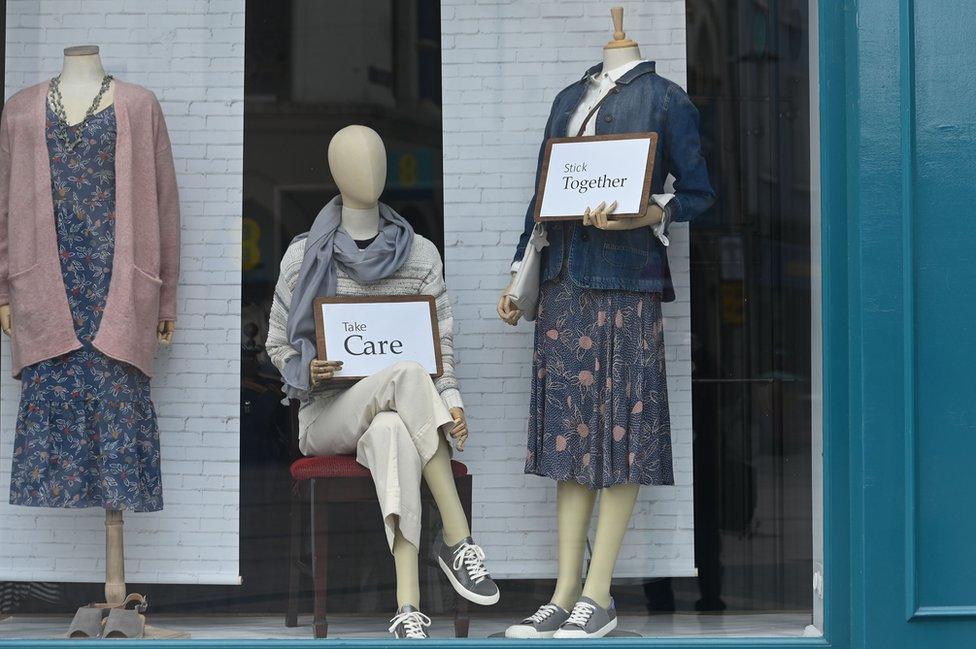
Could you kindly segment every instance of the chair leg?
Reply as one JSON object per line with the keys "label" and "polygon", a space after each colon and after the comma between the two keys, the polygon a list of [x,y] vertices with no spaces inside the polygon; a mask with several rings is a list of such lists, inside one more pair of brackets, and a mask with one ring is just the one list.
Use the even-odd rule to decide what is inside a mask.
{"label": "chair leg", "polygon": [[455,595],[456,602],[455,607],[454,626],[456,638],[467,638],[469,634],[470,621],[469,614],[469,601],[458,594]]}
{"label": "chair leg", "polygon": [[285,620],[285,627],[296,627],[298,623],[298,592],[300,588],[300,576],[299,563],[301,559],[301,553],[303,532],[301,523],[303,498],[301,493],[304,489],[304,485],[300,482],[293,484],[293,491],[291,496],[290,509],[289,567],[287,606]]}
{"label": "chair leg", "polygon": [[327,570],[328,548],[328,525],[327,516],[328,504],[324,496],[325,481],[321,479],[311,480],[311,501],[313,548],[312,566],[314,589],[314,613],[313,622],[315,638],[326,638],[328,633],[327,610]]}
{"label": "chair leg", "polygon": [[472,526],[472,494],[473,488],[471,475],[460,476],[456,480],[456,485],[460,501],[464,512],[468,522],[469,528]]}
{"label": "chair leg", "polygon": [[[454,621],[455,635],[458,638],[467,638],[469,634],[470,621],[469,614],[469,601],[456,594],[456,604]],[[472,479],[470,475],[467,475],[456,478],[456,486],[459,498],[470,528],[472,521]]]}

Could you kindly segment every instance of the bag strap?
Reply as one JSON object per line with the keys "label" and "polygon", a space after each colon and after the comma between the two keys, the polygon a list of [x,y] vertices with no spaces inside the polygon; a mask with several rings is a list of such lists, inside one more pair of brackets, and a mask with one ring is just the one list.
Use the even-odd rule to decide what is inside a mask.
{"label": "bag strap", "polygon": [[615,94],[615,90],[618,88],[616,83],[590,110],[584,119],[575,137],[582,137],[589,121],[595,114],[610,95]]}

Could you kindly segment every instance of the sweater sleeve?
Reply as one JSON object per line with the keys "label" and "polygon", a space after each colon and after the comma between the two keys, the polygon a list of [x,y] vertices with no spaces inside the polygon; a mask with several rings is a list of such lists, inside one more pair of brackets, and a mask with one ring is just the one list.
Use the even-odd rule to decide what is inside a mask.
{"label": "sweater sleeve", "polygon": [[158,204],[160,249],[160,277],[162,281],[160,296],[159,320],[176,320],[177,308],[176,294],[179,277],[181,250],[181,227],[180,208],[176,175],[170,140],[161,108],[154,96],[152,101],[154,118],[156,187]]}
{"label": "sweater sleeve", "polygon": [[271,361],[278,370],[282,371],[288,358],[299,354],[289,343],[286,332],[286,328],[293,291],[297,282],[304,252],[304,244],[300,242],[289,246],[281,261],[279,277],[275,287],[274,295],[270,313],[266,351]]}
{"label": "sweater sleeve", "polygon": [[11,167],[11,160],[9,150],[9,129],[6,110],[0,117],[0,305],[9,305],[9,292],[8,227],[9,197],[9,183]]}
{"label": "sweater sleeve", "polygon": [[422,284],[421,294],[433,296],[435,298],[441,349],[443,374],[434,382],[447,408],[464,408],[457,381],[453,350],[453,314],[450,299],[443,276],[443,264],[435,248],[433,252],[434,259],[430,269]]}

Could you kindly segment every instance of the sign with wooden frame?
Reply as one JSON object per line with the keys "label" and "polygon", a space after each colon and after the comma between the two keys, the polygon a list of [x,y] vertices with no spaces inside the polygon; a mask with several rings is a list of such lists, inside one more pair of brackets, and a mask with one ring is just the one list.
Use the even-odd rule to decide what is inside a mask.
{"label": "sign with wooden frame", "polygon": [[580,220],[587,207],[594,208],[603,201],[608,205],[614,201],[619,204],[609,218],[617,219],[641,216],[646,212],[650,196],[658,137],[656,132],[591,136],[551,138],[546,142],[536,195],[534,221],[539,222],[573,220]]}
{"label": "sign with wooden frame", "polygon": [[359,380],[372,375],[398,362],[407,361],[417,362],[427,369],[433,379],[443,375],[443,363],[435,299],[431,296],[419,295],[396,296],[336,297],[319,297],[314,300],[314,311],[318,359],[323,360],[342,360],[343,366],[333,380]]}

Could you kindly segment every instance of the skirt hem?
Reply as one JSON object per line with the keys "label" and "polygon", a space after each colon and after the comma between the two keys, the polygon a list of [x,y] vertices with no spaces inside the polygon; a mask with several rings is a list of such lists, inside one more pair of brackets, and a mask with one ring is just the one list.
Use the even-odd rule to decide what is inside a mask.
{"label": "skirt hem", "polygon": [[643,486],[674,486],[673,479],[669,481],[652,481],[643,479],[633,480],[615,480],[607,481],[599,485],[591,484],[578,480],[573,476],[556,476],[539,469],[533,469],[526,467],[524,471],[524,475],[533,475],[551,479],[557,482],[572,482],[588,488],[592,490],[606,489],[611,487],[629,484]]}
{"label": "skirt hem", "polygon": [[88,501],[75,503],[61,504],[55,504],[40,502],[19,502],[13,498],[9,498],[9,504],[15,506],[56,509],[86,509],[101,508],[107,510],[113,510],[128,511],[136,513],[148,513],[160,511],[164,508],[163,503],[159,503],[158,506],[153,505],[145,507],[134,507],[128,504],[116,503],[100,503]]}

